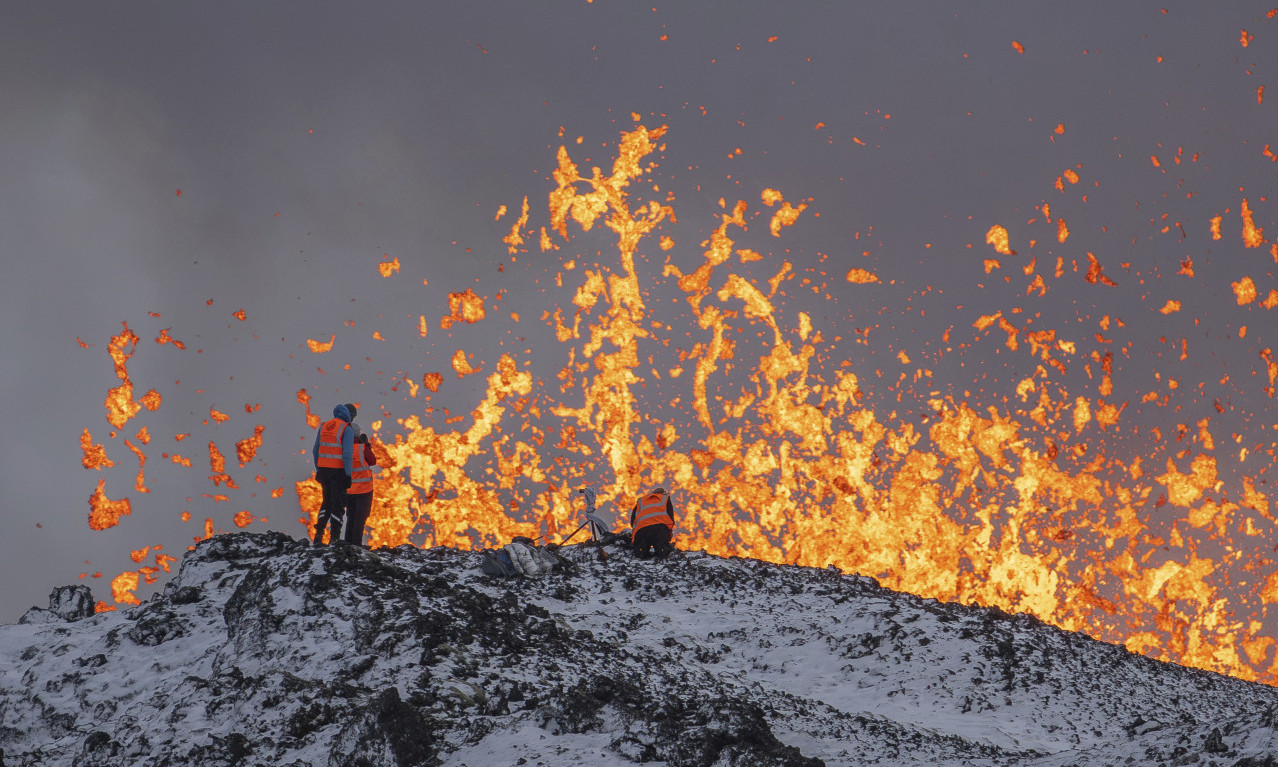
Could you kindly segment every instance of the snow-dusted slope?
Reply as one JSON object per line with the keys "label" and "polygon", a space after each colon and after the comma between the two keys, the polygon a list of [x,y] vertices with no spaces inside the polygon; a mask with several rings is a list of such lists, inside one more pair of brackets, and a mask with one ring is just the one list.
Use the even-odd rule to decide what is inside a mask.
{"label": "snow-dusted slope", "polygon": [[495,580],[477,571],[478,555],[452,550],[314,548],[279,534],[217,536],[195,547],[163,594],[132,610],[81,617],[83,593],[61,589],[51,610],[32,610],[20,624],[0,627],[0,742],[4,765],[601,765],[905,765],[1273,765],[1278,751],[1278,690],[1150,660],[1025,617],[932,601],[884,590],[868,579],[689,552],[663,562],[637,561],[620,552],[602,562],[588,545],[564,549],[579,568],[536,580]]}

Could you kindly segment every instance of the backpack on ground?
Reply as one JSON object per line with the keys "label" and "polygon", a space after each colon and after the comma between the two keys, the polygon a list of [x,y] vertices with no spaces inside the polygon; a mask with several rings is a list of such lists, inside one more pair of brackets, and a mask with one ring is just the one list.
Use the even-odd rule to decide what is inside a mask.
{"label": "backpack on ground", "polygon": [[512,577],[518,574],[509,555],[505,550],[486,550],[482,552],[480,566],[481,571],[489,575],[499,577]]}

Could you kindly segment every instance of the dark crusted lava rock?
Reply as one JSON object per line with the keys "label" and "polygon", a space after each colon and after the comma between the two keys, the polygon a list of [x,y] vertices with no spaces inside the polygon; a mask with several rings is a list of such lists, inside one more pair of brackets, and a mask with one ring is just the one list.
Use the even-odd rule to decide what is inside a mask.
{"label": "dark crusted lava rock", "polygon": [[58,618],[67,621],[76,621],[93,616],[96,604],[89,586],[73,585],[57,587],[51,592],[47,611],[34,606],[20,618],[20,623],[29,623],[42,622]]}
{"label": "dark crusted lava rock", "polygon": [[0,627],[0,745],[7,765],[137,765],[141,767],[382,767],[662,763],[675,767],[808,767],[844,765],[1197,764],[1273,765],[1266,743],[1278,726],[1278,693],[1266,687],[1163,664],[1020,615],[899,595],[864,577],[685,552],[663,562],[640,562],[624,553],[601,559],[591,545],[562,549],[577,567],[534,580],[493,578],[478,571],[479,555],[451,549],[316,547],[280,534],[240,534],[204,540],[184,558],[179,574],[161,592],[136,608],[93,615],[91,595],[82,587],[56,590],[49,609],[33,608],[18,626]]}

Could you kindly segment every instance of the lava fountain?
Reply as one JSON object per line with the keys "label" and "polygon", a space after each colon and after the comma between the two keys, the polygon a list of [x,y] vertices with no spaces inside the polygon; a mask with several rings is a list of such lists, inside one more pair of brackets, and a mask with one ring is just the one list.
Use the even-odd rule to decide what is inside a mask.
{"label": "lava fountain", "polygon": [[[678,244],[678,197],[656,179],[668,129],[644,127],[636,115],[634,129],[621,133],[611,170],[583,170],[561,146],[544,208],[525,197],[501,239],[514,265],[550,261],[572,297],[542,314],[561,358],[554,376],[538,377],[526,352],[502,351],[490,368],[459,348],[444,369],[400,381],[421,414],[372,422],[380,465],[369,524],[372,545],[487,547],[524,535],[558,541],[578,524],[575,488],[588,482],[623,512],[642,489],[658,484],[675,490],[679,547],[869,575],[897,591],[1021,612],[1161,659],[1269,683],[1278,678],[1273,638],[1265,635],[1264,607],[1278,596],[1278,574],[1268,574],[1267,537],[1274,521],[1261,475],[1273,461],[1273,444],[1259,418],[1218,397],[1202,416],[1207,388],[1183,381],[1188,340],[1162,338],[1150,372],[1123,315],[1133,313],[1174,319],[1198,272],[1190,256],[1165,281],[1155,266],[1110,263],[1104,252],[1063,253],[1089,214],[1074,204],[1069,224],[1044,201],[1026,223],[986,221],[983,242],[958,246],[987,285],[980,308],[945,306],[950,328],[910,349],[898,343],[890,364],[865,362],[874,337],[889,331],[871,320],[853,323],[832,295],[896,282],[850,253],[805,265],[771,251],[795,228],[820,215],[816,201],[761,187],[748,199],[722,199],[694,249]],[[141,406],[159,407],[159,395],[133,403],[124,352],[138,340],[128,328],[110,344],[121,384],[106,400],[116,430]],[[505,322],[493,303],[469,289],[453,294],[438,326]],[[1224,274],[1239,313],[1278,307],[1278,291]],[[474,391],[467,415],[440,418],[432,399],[454,374]],[[1033,306],[1051,291],[1085,295],[1090,309],[1066,320]],[[1266,347],[1248,372],[1264,402],[1273,397],[1278,364]],[[111,501],[99,481],[90,519],[93,525],[115,524],[129,511],[128,500]],[[1263,249],[1267,243],[1248,199],[1241,200],[1241,247]],[[307,534],[318,510],[319,484],[304,478],[295,485]],[[85,467],[100,472],[113,466],[87,429],[82,436]],[[1066,208],[1081,181],[1080,168],[1068,168],[1050,186]],[[208,443],[214,487],[235,486],[215,443]],[[236,446],[241,468],[251,462],[263,436],[260,424]],[[1217,240],[1229,233],[1221,215],[1204,216],[1201,229]],[[1140,309],[1117,291],[1128,278],[1144,285]],[[308,430],[320,423],[305,389],[297,393]],[[421,315],[411,330],[425,338],[434,319]],[[995,354],[1010,375],[990,378]],[[381,277],[398,280],[399,258]]]}

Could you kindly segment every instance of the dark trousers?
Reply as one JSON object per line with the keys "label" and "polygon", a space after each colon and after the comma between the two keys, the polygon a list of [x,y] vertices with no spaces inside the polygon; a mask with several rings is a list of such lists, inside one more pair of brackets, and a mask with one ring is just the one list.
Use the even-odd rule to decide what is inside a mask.
{"label": "dark trousers", "polygon": [[639,558],[647,558],[654,555],[658,558],[665,558],[673,549],[671,542],[671,528],[664,524],[654,524],[641,528],[635,532],[632,544],[632,550]]}
{"label": "dark trousers", "polygon": [[329,542],[335,542],[340,539],[347,500],[348,478],[343,468],[321,467],[316,470],[316,478],[322,488],[322,502],[315,526],[314,539],[315,544],[322,544],[325,529],[330,528]]}
{"label": "dark trousers", "polygon": [[347,494],[347,508],[345,532],[343,538],[348,543],[358,545],[362,544],[364,529],[368,517],[370,513],[373,493],[371,492]]}

